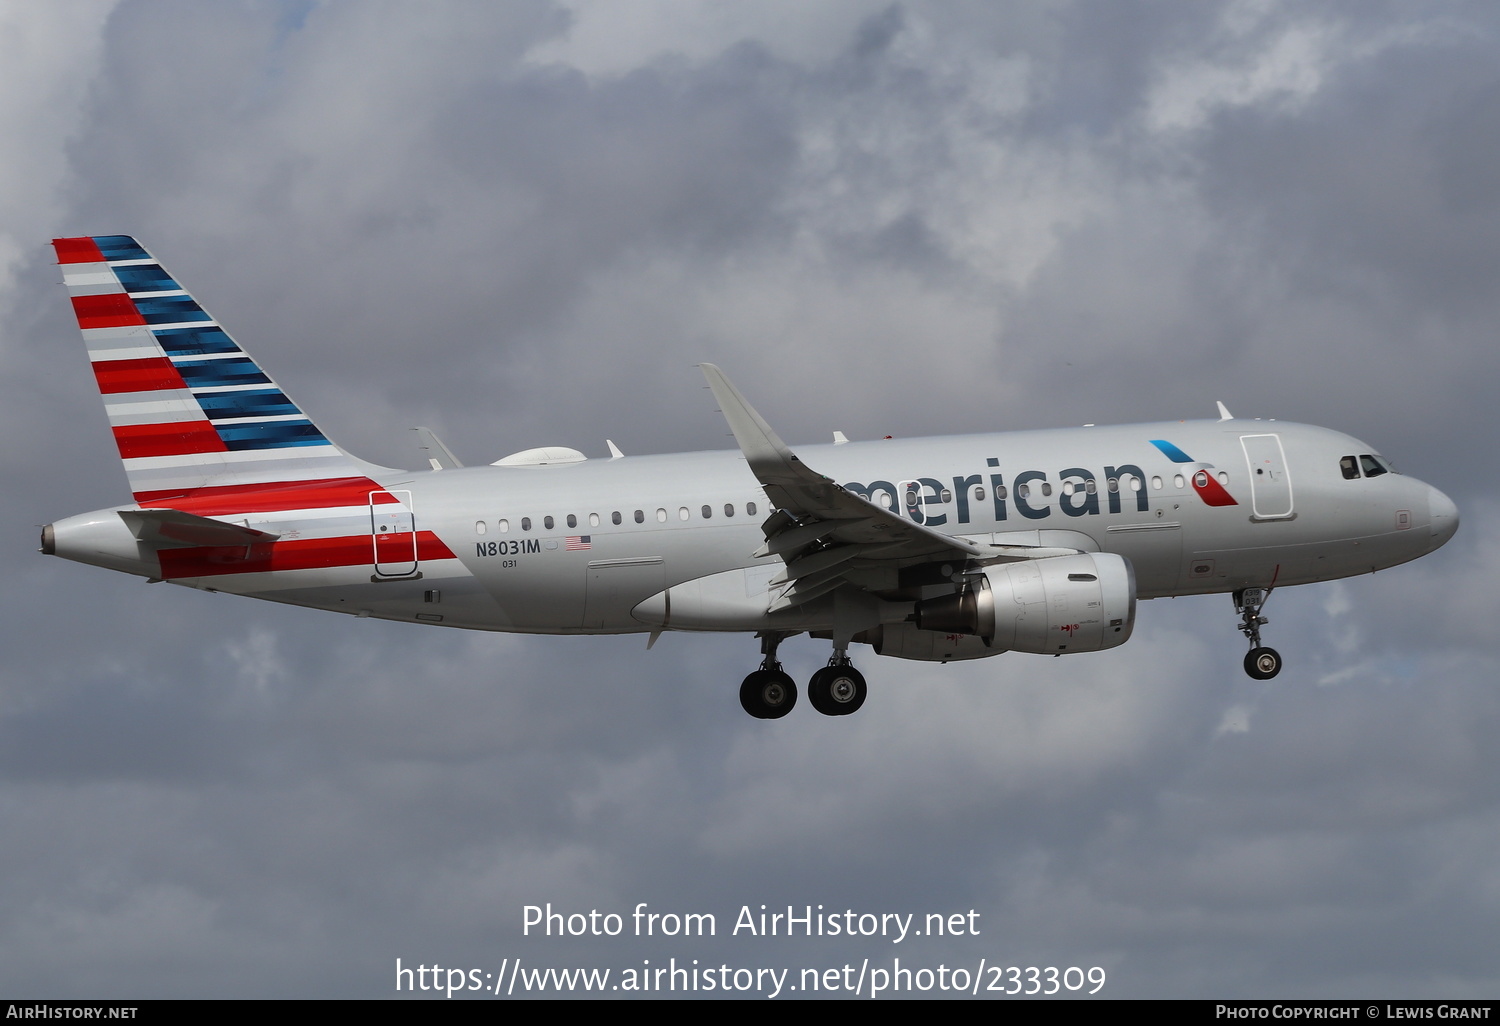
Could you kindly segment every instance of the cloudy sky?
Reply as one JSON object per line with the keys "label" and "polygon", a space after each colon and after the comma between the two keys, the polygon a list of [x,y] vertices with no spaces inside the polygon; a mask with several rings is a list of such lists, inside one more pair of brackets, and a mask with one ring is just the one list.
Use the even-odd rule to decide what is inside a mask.
{"label": "cloudy sky", "polygon": [[[1500,709],[1494,603],[1500,231],[1500,11],[1489,3],[1158,3],[593,0],[427,2],[10,2],[0,7],[0,363],[6,599],[0,675],[0,991],[13,995],[382,997],[394,993],[396,961],[497,972],[503,961],[625,970],[675,959],[741,967],[1056,965],[1105,968],[1108,997],[1491,996],[1500,991]],[[346,448],[386,465],[421,466],[408,427],[427,423],[471,464],[544,443],[642,454],[731,444],[693,363],[719,362],[790,442],[1211,416],[1217,398],[1237,414],[1313,422],[1350,432],[1459,503],[1464,528],[1439,554],[1377,576],[1276,593],[1266,612],[1288,668],[1272,683],[1250,682],[1228,597],[1151,601],[1125,649],[1067,660],[1018,655],[946,667],[860,655],[872,697],[858,717],[753,721],[739,709],[734,688],[759,657],[749,637],[559,639],[460,634],[193,593],[37,555],[37,525],[125,500],[126,489],[47,239],[109,232],[137,235]],[[977,938],[772,940],[725,936],[742,904],[884,913],[979,912]],[[524,905],[716,914],[713,941],[523,937]],[[791,640],[782,655],[800,680],[826,659],[826,643]]]}

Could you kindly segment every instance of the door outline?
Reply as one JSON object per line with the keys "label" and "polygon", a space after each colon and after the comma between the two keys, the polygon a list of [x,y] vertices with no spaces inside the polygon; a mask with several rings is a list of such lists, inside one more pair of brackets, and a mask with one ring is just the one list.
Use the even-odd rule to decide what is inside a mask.
{"label": "door outline", "polygon": [[[411,492],[407,490],[377,490],[368,493],[371,526],[372,560],[375,573],[371,580],[394,579],[407,579],[418,576],[418,547],[411,501]],[[396,500],[380,502],[381,497]]]}
{"label": "door outline", "polygon": [[1240,440],[1246,459],[1252,502],[1252,520],[1282,520],[1294,517],[1292,482],[1279,435],[1271,433],[1252,435],[1242,435]]}

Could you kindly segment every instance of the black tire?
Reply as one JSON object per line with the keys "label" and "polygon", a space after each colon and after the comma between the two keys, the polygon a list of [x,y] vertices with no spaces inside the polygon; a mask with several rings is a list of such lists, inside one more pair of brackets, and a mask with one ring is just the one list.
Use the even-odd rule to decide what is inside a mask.
{"label": "black tire", "polygon": [[851,666],[847,665],[824,667],[815,673],[808,685],[808,696],[815,709],[822,714],[832,716],[848,715],[858,710],[863,704],[867,695],[867,686],[862,674]]}
{"label": "black tire", "polygon": [[1259,647],[1251,650],[1246,656],[1244,662],[1245,672],[1252,678],[1258,680],[1268,680],[1274,678],[1280,671],[1282,667],[1282,659],[1277,651],[1268,647]]}
{"label": "black tire", "polygon": [[790,676],[779,670],[757,670],[747,676],[740,686],[740,702],[746,712],[759,719],[775,719],[787,715],[797,702],[797,686]]}
{"label": "black tire", "polygon": [[827,684],[827,677],[831,667],[825,667],[816,671],[810,679],[807,686],[807,696],[810,703],[820,714],[832,716],[838,714],[837,710],[831,707]]}

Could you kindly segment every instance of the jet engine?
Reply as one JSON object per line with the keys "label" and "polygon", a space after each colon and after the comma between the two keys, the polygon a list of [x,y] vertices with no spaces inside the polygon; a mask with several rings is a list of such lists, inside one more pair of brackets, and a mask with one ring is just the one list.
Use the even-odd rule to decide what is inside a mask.
{"label": "jet engine", "polygon": [[1099,651],[1123,644],[1132,634],[1136,603],[1134,572],[1129,561],[1113,553],[1081,553],[1073,555],[994,565],[969,578],[970,583],[959,593],[918,601],[914,613],[915,625],[923,631],[976,636],[995,651],[1017,651],[1044,654]]}

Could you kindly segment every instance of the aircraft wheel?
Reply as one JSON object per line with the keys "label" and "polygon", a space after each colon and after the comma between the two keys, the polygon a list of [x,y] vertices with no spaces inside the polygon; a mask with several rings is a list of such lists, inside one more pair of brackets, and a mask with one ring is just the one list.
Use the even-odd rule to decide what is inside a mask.
{"label": "aircraft wheel", "polygon": [[1282,665],[1281,657],[1277,651],[1268,647],[1258,647],[1251,650],[1246,656],[1244,662],[1245,671],[1251,678],[1259,680],[1268,680],[1275,677],[1280,672]]}
{"label": "aircraft wheel", "polygon": [[740,688],[740,702],[745,711],[756,718],[773,719],[785,716],[795,705],[797,698],[797,688],[791,677],[780,670],[757,670],[746,676]]}
{"label": "aircraft wheel", "polygon": [[864,702],[867,694],[867,686],[862,674],[851,666],[846,664],[824,667],[815,673],[809,683],[808,690],[809,700],[820,713],[831,716],[848,715],[858,710]]}

